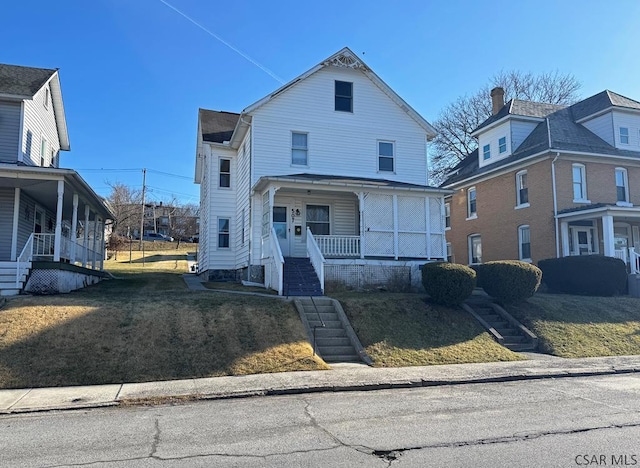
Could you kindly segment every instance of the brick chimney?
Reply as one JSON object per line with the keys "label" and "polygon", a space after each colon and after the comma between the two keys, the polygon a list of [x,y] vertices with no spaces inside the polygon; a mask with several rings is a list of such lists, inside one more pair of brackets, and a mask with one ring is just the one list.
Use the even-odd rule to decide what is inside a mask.
{"label": "brick chimney", "polygon": [[493,115],[497,114],[504,105],[504,89],[501,87],[496,87],[491,90],[492,110]]}

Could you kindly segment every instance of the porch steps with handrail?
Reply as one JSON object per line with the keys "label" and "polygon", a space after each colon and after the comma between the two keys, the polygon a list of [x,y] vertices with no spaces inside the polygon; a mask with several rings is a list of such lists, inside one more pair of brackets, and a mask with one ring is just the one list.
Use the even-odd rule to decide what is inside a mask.
{"label": "porch steps with handrail", "polygon": [[20,278],[16,279],[18,266],[17,262],[10,262],[4,261],[0,263],[0,296],[11,296],[18,295],[24,287],[27,277],[27,273],[31,267],[30,261],[23,270],[24,272]]}
{"label": "porch steps with handrail", "polygon": [[338,301],[324,297],[308,297],[295,299],[294,303],[307,330],[315,352],[326,362],[330,363],[347,362],[364,362],[368,364],[372,364],[371,360],[364,351]]}
{"label": "porch steps with handrail", "polygon": [[319,279],[309,259],[310,258],[285,257],[283,276],[283,295],[288,296],[322,296],[323,294]]}

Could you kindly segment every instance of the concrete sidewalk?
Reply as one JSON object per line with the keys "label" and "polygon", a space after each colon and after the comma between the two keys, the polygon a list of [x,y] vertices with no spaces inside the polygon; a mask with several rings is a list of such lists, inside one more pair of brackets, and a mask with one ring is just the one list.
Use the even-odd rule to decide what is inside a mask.
{"label": "concrete sidewalk", "polygon": [[623,356],[575,359],[539,359],[524,361],[397,368],[374,368],[361,365],[337,365],[333,370],[293,372],[139,383],[68,387],[0,390],[0,414],[20,413],[52,410],[115,406],[124,402],[147,401],[161,402],[165,399],[175,398],[216,399],[323,392],[370,390],[526,380],[533,379],[572,377],[640,372],[640,356]]}

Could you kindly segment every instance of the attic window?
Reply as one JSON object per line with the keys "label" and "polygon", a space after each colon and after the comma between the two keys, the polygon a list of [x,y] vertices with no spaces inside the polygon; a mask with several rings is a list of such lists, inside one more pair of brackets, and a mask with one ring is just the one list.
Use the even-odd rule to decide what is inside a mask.
{"label": "attic window", "polygon": [[506,152],[507,148],[506,141],[506,137],[503,137],[499,139],[499,152],[500,154]]}
{"label": "attic window", "polygon": [[46,90],[45,91],[43,104],[46,109],[48,109],[50,97],[50,92],[48,87],[44,89]]}
{"label": "attic window", "polygon": [[353,112],[353,83],[349,82],[339,81],[335,81],[335,110],[345,112]]}
{"label": "attic window", "polygon": [[629,144],[629,129],[625,127],[620,127],[619,131],[620,137],[620,143],[623,144]]}
{"label": "attic window", "polygon": [[483,159],[486,160],[490,159],[491,156],[490,151],[490,145],[488,144],[483,146]]}

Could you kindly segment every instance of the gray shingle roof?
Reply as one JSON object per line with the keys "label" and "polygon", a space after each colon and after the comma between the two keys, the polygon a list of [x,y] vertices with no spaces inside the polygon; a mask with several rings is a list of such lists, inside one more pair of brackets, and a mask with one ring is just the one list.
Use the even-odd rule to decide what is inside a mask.
{"label": "gray shingle roof", "polygon": [[201,127],[202,137],[203,141],[218,143],[222,143],[230,140],[239,118],[240,114],[230,112],[206,110],[207,109],[199,109],[199,119]]}
{"label": "gray shingle roof", "polygon": [[14,95],[28,97],[35,95],[57,70],[53,69],[48,69],[36,68],[4,64],[0,64],[0,94]]}
{"label": "gray shingle roof", "polygon": [[[545,112],[550,111],[514,152],[511,156],[481,168],[479,166],[478,149],[471,153],[460,163],[452,169],[451,174],[440,186],[446,186],[476,175],[488,173],[500,167],[536,154],[546,151],[562,151],[592,153],[636,158],[640,160],[640,152],[617,149],[576,121],[610,107],[620,107],[636,109],[640,110],[640,103],[610,91],[604,91],[568,107],[541,104],[540,106],[518,105],[515,110],[519,112],[530,112],[530,116],[537,111],[539,116]],[[505,117],[509,112],[506,105],[495,117],[501,114]],[[486,120],[479,128],[485,127]]]}
{"label": "gray shingle roof", "polygon": [[334,183],[365,185],[376,185],[382,188],[387,187],[391,188],[424,189],[431,189],[438,190],[437,187],[400,182],[383,179],[379,179],[359,177],[354,177],[334,175],[324,175],[303,173],[289,175],[273,176],[273,177],[284,180],[290,179],[293,180],[298,180],[302,179],[310,181],[315,181],[327,183],[336,182]]}
{"label": "gray shingle roof", "polygon": [[544,118],[549,114],[565,107],[565,106],[560,105],[527,101],[516,99],[512,99],[503,106],[497,114],[491,116],[477,127],[474,132],[486,127],[508,115],[539,118]]}

